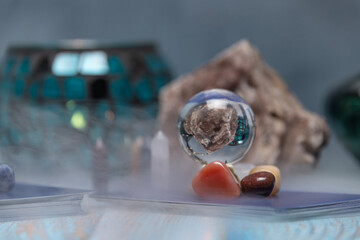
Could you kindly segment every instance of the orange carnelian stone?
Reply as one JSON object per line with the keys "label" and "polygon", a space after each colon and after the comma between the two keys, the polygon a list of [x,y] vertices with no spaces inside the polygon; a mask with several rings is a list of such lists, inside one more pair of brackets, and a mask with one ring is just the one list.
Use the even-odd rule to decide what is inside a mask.
{"label": "orange carnelian stone", "polygon": [[202,197],[211,198],[236,197],[240,195],[240,188],[228,167],[223,163],[219,161],[211,162],[201,169],[193,179],[192,184],[193,189],[196,194]]}

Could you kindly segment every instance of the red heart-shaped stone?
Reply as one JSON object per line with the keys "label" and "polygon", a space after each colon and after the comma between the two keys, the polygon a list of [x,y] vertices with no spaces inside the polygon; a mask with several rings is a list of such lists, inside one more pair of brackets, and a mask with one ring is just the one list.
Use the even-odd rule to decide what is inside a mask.
{"label": "red heart-shaped stone", "polygon": [[236,197],[240,195],[240,188],[228,167],[223,163],[219,161],[215,161],[217,162],[212,162],[208,164],[199,171],[193,179],[192,184],[193,189],[196,194],[202,197],[209,198],[223,198]]}

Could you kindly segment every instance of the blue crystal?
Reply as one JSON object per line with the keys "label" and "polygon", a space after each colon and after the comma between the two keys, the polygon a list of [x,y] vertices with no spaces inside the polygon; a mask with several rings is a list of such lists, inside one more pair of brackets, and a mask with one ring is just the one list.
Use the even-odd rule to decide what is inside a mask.
{"label": "blue crystal", "polygon": [[15,174],[13,168],[6,164],[0,164],[0,192],[7,192],[11,190],[14,187],[15,183]]}

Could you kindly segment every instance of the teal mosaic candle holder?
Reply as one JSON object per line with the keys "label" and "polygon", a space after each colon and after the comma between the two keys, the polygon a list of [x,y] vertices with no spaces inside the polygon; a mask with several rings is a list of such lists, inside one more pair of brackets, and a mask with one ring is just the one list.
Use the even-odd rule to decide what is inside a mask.
{"label": "teal mosaic candle holder", "polygon": [[135,139],[149,139],[156,130],[156,117],[158,105],[158,95],[161,88],[171,80],[171,74],[167,65],[159,54],[155,46],[151,44],[133,45],[99,45],[76,40],[55,45],[25,46],[12,46],[7,51],[0,68],[0,160],[11,163],[15,166],[38,166],[42,169],[56,169],[61,164],[68,162],[70,166],[77,164],[90,168],[93,160],[92,152],[97,141],[101,140],[108,150],[108,164],[111,169],[119,171],[128,171],[131,167],[131,152],[129,152]]}
{"label": "teal mosaic candle holder", "polygon": [[8,49],[0,70],[3,87],[11,94],[26,100],[36,101],[40,103],[44,102],[55,101],[65,104],[69,100],[83,101],[94,100],[104,100],[111,103],[142,108],[156,115],[159,90],[171,80],[171,74],[167,65],[159,54],[155,46],[151,44],[133,45],[99,45],[86,41],[75,40],[55,45],[46,45],[12,46]]}

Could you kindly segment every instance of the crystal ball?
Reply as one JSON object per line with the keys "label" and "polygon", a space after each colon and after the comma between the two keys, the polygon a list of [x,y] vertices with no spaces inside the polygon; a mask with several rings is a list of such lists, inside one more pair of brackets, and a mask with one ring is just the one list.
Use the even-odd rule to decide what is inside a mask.
{"label": "crystal ball", "polygon": [[241,160],[248,152],[253,142],[255,135],[255,118],[252,109],[241,97],[234,93],[223,89],[214,89],[201,92],[196,95],[187,102],[181,111],[178,122],[178,134],[183,147],[189,156],[196,161],[205,164],[215,161],[220,161],[226,163],[234,163]]}

